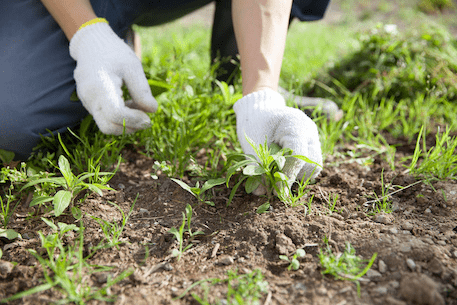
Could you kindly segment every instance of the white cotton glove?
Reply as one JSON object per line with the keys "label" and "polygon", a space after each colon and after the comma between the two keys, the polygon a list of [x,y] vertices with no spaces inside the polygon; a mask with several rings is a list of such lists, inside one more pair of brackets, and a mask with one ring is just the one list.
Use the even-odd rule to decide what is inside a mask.
{"label": "white cotton glove", "polygon": [[[235,103],[233,107],[236,114],[237,128],[238,139],[245,154],[250,154],[256,156],[255,152],[246,139],[246,135],[257,144],[263,144],[266,136],[268,145],[275,143],[282,147],[292,148],[294,155],[303,155],[322,166],[322,155],[317,126],[309,117],[300,110],[292,107],[287,107],[284,99],[279,93],[270,89],[266,89],[249,94],[245,96]],[[294,158],[289,158],[282,171],[289,179],[289,188],[296,178],[315,178],[320,172],[322,168],[313,164]]]}
{"label": "white cotton glove", "polygon": [[[78,96],[87,110],[93,117],[98,127],[103,133],[118,135],[122,134],[124,121],[126,132],[130,133],[150,126],[150,119],[145,112],[155,112],[159,106],[152,95],[140,61],[128,45],[116,35],[107,23],[96,23],[78,30],[70,42],[70,55],[77,63],[74,73]],[[122,96],[122,85],[124,81],[133,99],[127,106]]]}

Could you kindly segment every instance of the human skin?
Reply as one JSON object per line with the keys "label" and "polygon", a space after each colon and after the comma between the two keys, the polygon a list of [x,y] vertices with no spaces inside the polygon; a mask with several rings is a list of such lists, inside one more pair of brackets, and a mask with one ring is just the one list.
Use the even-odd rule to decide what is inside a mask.
{"label": "human skin", "polygon": [[286,37],[292,4],[293,0],[234,0],[232,3],[232,13],[236,40],[238,47],[240,56],[243,88],[243,95],[269,88],[277,92],[282,61],[285,47]]}
{"label": "human skin", "polygon": [[[243,96],[267,88],[277,90],[284,51],[292,0],[233,0],[232,5],[235,35],[240,54],[243,86]],[[69,41],[82,24],[97,17],[93,10],[89,0],[41,0],[44,5],[62,29]]]}

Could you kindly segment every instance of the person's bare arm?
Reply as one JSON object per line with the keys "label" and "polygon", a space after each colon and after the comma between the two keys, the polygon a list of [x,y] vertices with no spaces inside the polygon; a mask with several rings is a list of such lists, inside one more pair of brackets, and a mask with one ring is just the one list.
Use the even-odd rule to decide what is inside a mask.
{"label": "person's bare arm", "polygon": [[243,86],[243,95],[267,88],[277,90],[284,51],[289,19],[292,4],[292,0],[233,0],[232,7],[232,11],[236,39],[240,54]]}
{"label": "person's bare arm", "polygon": [[93,19],[97,17],[93,10],[93,9],[89,0],[41,0],[43,4],[59,25],[65,34],[69,41],[77,31],[82,24]]}

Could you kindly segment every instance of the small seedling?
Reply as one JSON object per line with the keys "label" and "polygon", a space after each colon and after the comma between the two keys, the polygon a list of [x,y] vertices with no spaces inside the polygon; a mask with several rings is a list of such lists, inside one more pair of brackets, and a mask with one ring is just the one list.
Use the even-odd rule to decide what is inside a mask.
{"label": "small seedling", "polygon": [[335,207],[339,196],[338,194],[330,194],[329,196],[328,207],[330,215],[335,211]]}
{"label": "small seedling", "polygon": [[[201,231],[193,232],[191,230],[191,226],[192,208],[190,204],[186,204],[185,212],[182,213],[183,217],[182,223],[178,230],[173,226],[168,232],[174,235],[179,245],[179,249],[173,249],[172,254],[173,257],[177,257],[178,261],[179,261],[183,253],[191,247],[192,247],[192,243],[189,243],[183,250],[184,238],[184,232],[187,231],[190,237],[189,242],[193,240],[197,235],[203,234],[205,233]],[[186,221],[187,219],[187,230],[185,229]]]}
{"label": "small seedling", "polygon": [[103,176],[104,175],[112,175],[113,173],[104,172],[92,173],[83,173],[77,176],[72,173],[68,160],[62,155],[60,155],[58,163],[58,168],[64,177],[50,177],[33,180],[26,184],[21,190],[23,190],[31,186],[39,184],[50,184],[57,188],[58,187],[64,188],[52,196],[39,196],[33,199],[29,206],[41,204],[52,201],[54,208],[54,214],[56,217],[61,215],[64,211],[75,199],[79,193],[86,189],[88,189],[102,196],[102,189],[113,190],[109,187],[98,183],[87,183],[83,181],[97,175]]}
{"label": "small seedling", "polygon": [[[196,282],[189,287],[180,295],[175,299],[179,299],[183,297],[191,290],[195,287],[200,286],[204,291],[204,296],[202,297],[194,292],[191,293],[192,297],[200,304],[205,305],[216,304],[208,300],[210,287],[222,283],[227,283],[227,294],[225,299],[227,304],[260,304],[259,301],[263,294],[268,293],[268,282],[264,280],[264,277],[258,268],[250,273],[239,275],[236,270],[229,270],[227,273],[228,278],[225,279],[213,278],[201,280]],[[215,300],[217,304],[223,304]]]}
{"label": "small seedling", "polygon": [[360,285],[359,280],[371,267],[377,257],[377,253],[374,253],[372,257],[368,262],[355,255],[355,249],[348,242],[343,253],[334,254],[328,244],[328,240],[327,239],[325,251],[321,249],[318,255],[323,269],[322,274],[329,274],[340,280],[346,280],[353,281],[357,286],[358,293],[360,296]]}
{"label": "small seedling", "polygon": [[193,196],[197,198],[199,202],[208,204],[208,205],[212,206],[216,205],[212,201],[208,200],[211,196],[205,193],[208,190],[214,187],[215,186],[224,184],[227,180],[225,178],[211,179],[205,182],[201,188],[200,189],[200,184],[197,180],[196,186],[192,187],[188,185],[182,181],[177,179],[171,178],[171,180],[175,182],[179,185],[185,190],[192,194]]}
{"label": "small seedling", "polygon": [[264,203],[256,209],[256,213],[260,214],[267,213],[270,207],[270,203],[268,202],[266,202]]}
{"label": "small seedling", "polygon": [[383,212],[386,213],[391,213],[392,211],[392,202],[390,198],[391,193],[388,191],[392,189],[392,182],[387,184],[384,183],[384,173],[383,175],[384,170],[382,170],[381,177],[381,194],[379,197],[373,190],[373,195],[375,198],[372,202],[372,210],[370,214],[374,215],[375,214]]}
{"label": "small seedling", "polygon": [[104,237],[107,242],[106,244],[100,244],[95,248],[105,248],[114,246],[119,249],[119,244],[121,244],[120,238],[123,231],[128,220],[132,213],[137,199],[138,199],[138,194],[131,206],[128,214],[126,216],[123,211],[116,203],[110,202],[109,203],[116,207],[120,212],[122,216],[122,221],[120,226],[115,222],[109,222],[100,218],[92,216],[91,217],[98,222],[102,230]]}
{"label": "small seedling", "polygon": [[284,260],[290,263],[288,267],[286,268],[290,271],[291,269],[296,270],[298,270],[300,266],[300,262],[299,262],[298,258],[304,257],[306,254],[306,252],[302,249],[297,249],[295,253],[292,257],[292,259],[290,259],[285,255],[281,255],[278,257],[282,260]]}

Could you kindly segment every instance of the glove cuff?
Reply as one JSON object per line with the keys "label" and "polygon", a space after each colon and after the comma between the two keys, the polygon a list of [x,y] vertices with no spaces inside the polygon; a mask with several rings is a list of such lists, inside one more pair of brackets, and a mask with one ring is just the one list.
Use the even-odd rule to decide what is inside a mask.
{"label": "glove cuff", "polygon": [[93,50],[99,49],[100,46],[112,45],[112,40],[121,40],[117,35],[111,28],[108,23],[102,22],[98,22],[96,23],[90,24],[80,28],[74,35],[70,41],[69,47],[70,55],[74,60],[78,60],[79,55],[82,50],[94,49]]}
{"label": "glove cuff", "polygon": [[253,110],[273,109],[278,108],[282,108],[287,107],[284,98],[277,92],[271,89],[264,89],[247,95],[242,98],[235,103],[233,107],[235,113],[244,113]]}

